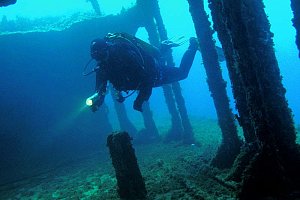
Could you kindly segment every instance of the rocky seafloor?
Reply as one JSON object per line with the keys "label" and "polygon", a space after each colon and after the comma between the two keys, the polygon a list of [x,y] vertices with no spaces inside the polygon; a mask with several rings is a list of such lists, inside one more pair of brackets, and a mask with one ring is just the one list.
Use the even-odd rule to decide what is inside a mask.
{"label": "rocky seafloor", "polygon": [[[215,120],[199,120],[194,127],[196,139],[199,145],[184,145],[176,142],[170,143],[158,142],[158,143],[142,145],[134,144],[134,146],[141,171],[145,181],[148,194],[147,199],[152,200],[164,200],[179,199],[186,200],[190,199],[221,200],[225,200],[235,199],[236,189],[236,183],[223,181],[228,171],[220,171],[209,166],[209,161],[214,155],[220,142],[220,131]],[[29,178],[16,182],[0,186],[0,199],[20,199],[24,200],[39,199],[98,199],[102,200],[115,199],[119,199],[116,186],[117,184],[107,147],[103,146],[102,150],[95,153],[53,169],[45,170],[45,172]]]}

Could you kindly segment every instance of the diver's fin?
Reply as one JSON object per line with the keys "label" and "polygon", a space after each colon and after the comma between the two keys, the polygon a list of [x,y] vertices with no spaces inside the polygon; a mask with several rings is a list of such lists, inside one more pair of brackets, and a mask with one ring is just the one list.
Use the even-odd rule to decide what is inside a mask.
{"label": "diver's fin", "polygon": [[180,37],[176,39],[175,40],[173,36],[171,39],[164,40],[161,42],[161,46],[167,47],[169,48],[176,47],[180,46],[190,40],[186,39],[185,38],[184,36],[180,36]]}

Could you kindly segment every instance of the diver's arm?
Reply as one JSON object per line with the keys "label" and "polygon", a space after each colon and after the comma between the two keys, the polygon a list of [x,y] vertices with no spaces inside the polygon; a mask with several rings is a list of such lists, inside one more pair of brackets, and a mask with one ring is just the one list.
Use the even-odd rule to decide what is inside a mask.
{"label": "diver's arm", "polygon": [[96,93],[98,93],[99,97],[99,101],[97,101],[97,106],[99,107],[103,104],[106,93],[107,83],[107,81],[103,81],[103,83],[102,81],[96,89]]}
{"label": "diver's arm", "polygon": [[107,80],[105,74],[102,70],[98,70],[96,73],[96,82],[95,93],[99,94],[98,95],[98,98],[94,104],[92,106],[92,110],[93,112],[97,111],[99,107],[103,104],[106,93],[107,85]]}
{"label": "diver's arm", "polygon": [[99,93],[99,95],[101,94],[105,94],[106,92],[107,84],[107,80],[105,72],[103,70],[99,69],[96,73],[96,82],[95,91]]}
{"label": "diver's arm", "polygon": [[142,112],[143,111],[142,109],[142,105],[144,101],[148,101],[152,93],[152,87],[150,85],[146,85],[146,86],[140,88],[139,93],[137,97],[134,102],[133,108],[138,111]]}

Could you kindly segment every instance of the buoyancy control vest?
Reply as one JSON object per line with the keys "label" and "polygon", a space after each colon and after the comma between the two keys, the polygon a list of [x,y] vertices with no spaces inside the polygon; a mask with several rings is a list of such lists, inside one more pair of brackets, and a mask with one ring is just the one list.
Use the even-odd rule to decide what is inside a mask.
{"label": "buoyancy control vest", "polygon": [[[131,35],[124,33],[110,33],[105,36],[105,39],[111,47],[111,48],[115,48],[115,52],[116,51],[120,50],[117,55],[111,55],[115,59],[111,59],[108,64],[113,68],[108,69],[110,82],[112,82],[115,88],[120,91],[133,90],[139,89],[139,87],[144,87],[143,84],[149,85],[153,85],[153,81],[156,79],[158,71],[156,64],[156,60],[160,59],[160,54],[158,49],[147,43]],[[128,47],[128,51],[124,51],[124,46]]]}
{"label": "buoyancy control vest", "polygon": [[[105,37],[108,41],[115,42],[121,41],[130,43],[131,44],[136,48],[138,48],[135,50],[139,51],[143,51],[148,55],[153,57],[157,59],[161,59],[159,58],[161,57],[159,49],[140,39],[132,35],[125,33],[108,33]],[[141,53],[141,57],[143,57],[143,56],[142,52],[139,53]]]}

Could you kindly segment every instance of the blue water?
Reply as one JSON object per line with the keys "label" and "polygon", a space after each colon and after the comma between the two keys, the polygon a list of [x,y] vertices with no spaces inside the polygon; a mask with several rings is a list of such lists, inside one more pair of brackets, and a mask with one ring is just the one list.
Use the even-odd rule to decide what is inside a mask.
{"label": "blue water", "polygon": [[[81,75],[83,67],[89,58],[89,41],[84,42],[79,50],[75,44],[80,41],[73,35],[53,35],[49,32],[48,40],[38,36],[42,33],[37,33],[33,40],[22,40],[26,35],[0,36],[1,44],[0,65],[1,69],[0,90],[0,112],[1,135],[3,144],[0,151],[2,167],[13,170],[13,174],[2,174],[6,182],[10,177],[13,179],[20,175],[20,171],[13,168],[17,165],[28,165],[26,169],[32,167],[32,158],[38,158],[41,162],[45,155],[50,155],[45,164],[55,162],[56,159],[65,159],[96,149],[99,141],[105,142],[99,134],[101,130],[101,122],[97,118],[100,113],[92,113],[84,106],[85,98],[92,94],[94,87],[94,76],[85,78]],[[293,113],[296,124],[300,124],[300,78],[300,62],[295,42],[295,32],[291,22],[292,14],[289,1],[278,1],[265,0],[266,8],[274,37],[276,55],[279,63],[284,85],[287,90],[286,96]],[[62,16],[67,17],[79,11],[83,13],[93,12],[91,5],[83,0],[48,1],[30,0],[23,0],[10,7],[0,8],[0,17],[6,16],[10,20],[22,17],[32,19],[52,16]],[[216,119],[216,114],[206,81],[205,73],[200,53],[197,54],[189,76],[186,80],[181,81],[182,91],[185,98],[188,112],[191,118],[203,118]],[[188,1],[162,0],[160,4],[163,19],[170,38],[184,36],[188,38],[195,35],[193,24],[188,9]],[[161,88],[155,88],[151,97],[150,102],[154,118],[158,126],[170,125],[170,119]],[[105,0],[101,5],[101,9],[104,14],[119,13],[121,9],[130,7],[134,1],[117,0],[111,1]],[[125,102],[130,118],[139,129],[143,127],[141,114],[131,109],[135,94]],[[116,115],[113,111],[113,105],[110,95],[106,95],[106,102],[111,110],[109,114],[111,124],[115,131],[119,129]],[[174,49],[174,57],[177,67],[188,43]],[[222,71],[225,79],[228,83],[228,91],[231,101],[231,105],[235,113],[229,80],[225,63],[222,63]],[[147,40],[145,29],[140,29],[136,35],[142,39]],[[56,155],[62,148],[64,148],[64,155]],[[67,45],[70,51],[64,51]],[[26,48],[19,49],[18,45]],[[41,46],[40,51],[36,50]]]}

